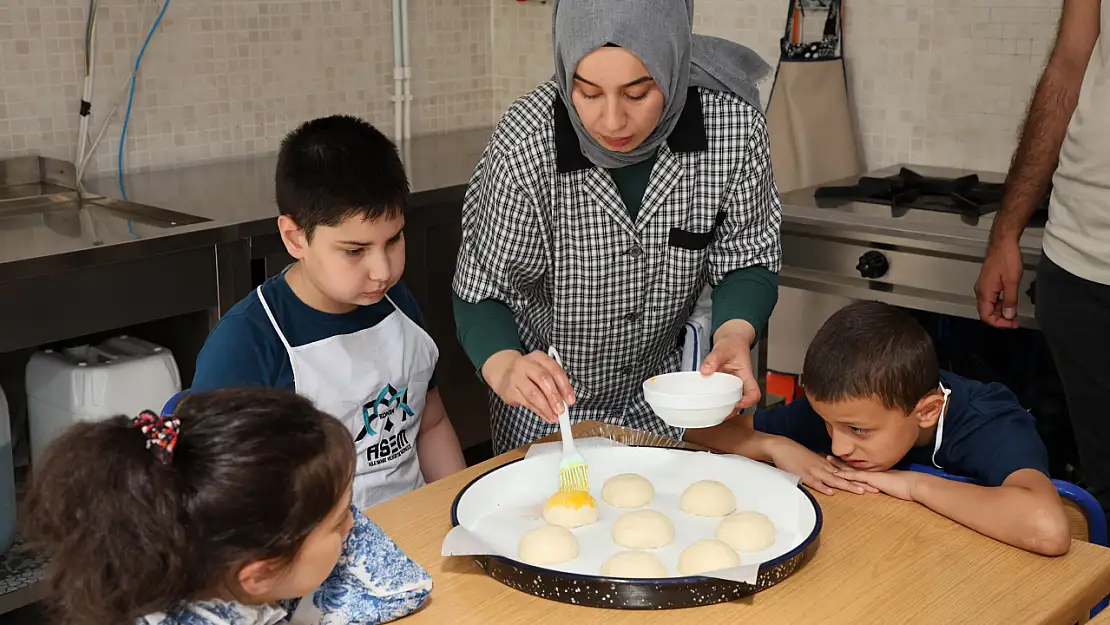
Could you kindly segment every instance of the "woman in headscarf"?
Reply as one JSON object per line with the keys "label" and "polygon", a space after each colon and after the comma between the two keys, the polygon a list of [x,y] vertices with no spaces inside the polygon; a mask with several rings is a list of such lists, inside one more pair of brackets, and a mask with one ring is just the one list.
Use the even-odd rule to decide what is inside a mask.
{"label": "woman in headscarf", "polygon": [[[741,409],[759,400],[750,351],[776,304],[780,261],[780,206],[770,161],[768,135],[755,84],[771,70],[753,51],[732,42],[692,34],[693,0],[557,0],[554,4],[555,77],[515,102],[503,116],[475,171],[463,203],[463,236],[454,283],[454,308],[460,341],[490,388],[493,443],[499,453],[550,433],[565,401],[573,421],[592,419],[673,436],[682,435],[656,417],[644,400],[641,383],[650,376],[679,370],[684,326],[704,286],[712,285],[713,348],[700,370],[733,374],[745,381]],[[566,371],[545,354],[551,345],[559,351]]]}

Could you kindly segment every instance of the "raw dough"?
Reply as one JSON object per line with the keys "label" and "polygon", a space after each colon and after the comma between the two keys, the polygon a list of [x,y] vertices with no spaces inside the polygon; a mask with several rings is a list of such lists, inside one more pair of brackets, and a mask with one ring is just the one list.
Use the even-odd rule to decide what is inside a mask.
{"label": "raw dough", "polygon": [[631,579],[660,578],[669,576],[666,567],[658,557],[653,554],[642,551],[621,551],[612,556],[602,565],[600,572],[601,576]]}
{"label": "raw dough", "polygon": [[650,481],[638,474],[628,473],[616,475],[610,478],[603,484],[602,497],[605,502],[615,507],[624,508],[637,508],[645,506],[651,503],[654,497],[654,489]]}
{"label": "raw dough", "polygon": [[575,559],[579,553],[579,546],[576,538],[569,530],[563,527],[552,525],[545,525],[527,532],[521,539],[518,548],[518,556],[521,561],[538,566],[560,563]]}
{"label": "raw dough", "polygon": [[625,513],[616,520],[612,528],[612,538],[617,545],[631,549],[655,549],[669,544],[674,539],[674,526],[671,520],[663,514],[654,510],[640,510],[632,512]]}
{"label": "raw dough", "polygon": [[716,533],[716,538],[739,552],[757,552],[766,549],[775,541],[775,527],[768,517],[758,512],[752,511],[742,511],[724,518],[719,524]]}
{"label": "raw dough", "polygon": [[654,495],[654,489],[650,481],[638,474],[626,473],[613,476],[605,481],[601,495],[603,500],[610,505],[620,508],[637,508],[645,506],[652,502]]}
{"label": "raw dough", "polygon": [[736,507],[735,497],[731,490],[721,482],[713,480],[703,480],[691,484],[683,493],[680,500],[680,506],[683,511],[699,516],[708,517],[723,517],[733,512]]}
{"label": "raw dough", "polygon": [[701,573],[736,567],[740,565],[740,559],[736,551],[722,541],[714,539],[705,539],[694,542],[679,555],[678,570],[682,575],[697,575]]}
{"label": "raw dough", "polygon": [[545,504],[543,516],[546,521],[551,524],[569,528],[573,528],[598,522],[599,512],[594,498],[585,492],[559,492],[550,497]]}

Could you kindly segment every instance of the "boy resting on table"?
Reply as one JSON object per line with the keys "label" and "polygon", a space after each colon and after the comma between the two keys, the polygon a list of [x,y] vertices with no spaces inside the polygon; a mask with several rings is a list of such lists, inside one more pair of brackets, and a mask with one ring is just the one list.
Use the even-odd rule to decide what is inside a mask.
{"label": "boy resting on table", "polygon": [[[737,417],[713,428],[686,431],[685,440],[715,449],[773,463],[778,467],[801,477],[805,485],[831,496],[834,488],[858,494],[880,492],[917,503],[992,538],[1037,553],[1057,556],[1069,551],[1070,528],[1060,499],[1048,475],[1047,451],[1037,432],[1034,419],[1003,384],[983,384],[940,370],[930,335],[908,314],[898,308],[867,300],[847,306],[828,319],[807,349],[802,374],[805,396],[784,406]],[[973,479],[977,484],[962,483],[927,474],[899,469],[911,463],[936,466],[948,473]]]}
{"label": "boy resting on table", "polygon": [[318,408],[344,422],[355,440],[356,460],[353,504],[361,510],[465,468],[460,445],[436,388],[435,371],[439,350],[423,326],[416,300],[400,280],[405,266],[405,213],[410,195],[408,180],[394,144],[369,123],[348,115],[311,120],[290,133],[281,144],[276,171],[276,200],[280,213],[277,224],[287,251],[296,261],[234,306],[217,324],[198,357],[193,390],[254,386],[288,388],[313,401]]}

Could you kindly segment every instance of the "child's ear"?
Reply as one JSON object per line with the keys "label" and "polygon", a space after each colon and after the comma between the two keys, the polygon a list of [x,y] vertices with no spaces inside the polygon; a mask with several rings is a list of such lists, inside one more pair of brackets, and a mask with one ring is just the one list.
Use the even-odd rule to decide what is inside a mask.
{"label": "child's ear", "polygon": [[289,255],[296,259],[300,259],[304,257],[309,243],[305,232],[290,216],[283,215],[278,218],[278,226],[281,237]]}
{"label": "child's ear", "polygon": [[260,598],[269,597],[283,574],[285,567],[279,562],[272,560],[261,560],[248,563],[240,569],[237,580],[244,593],[250,598]]}
{"label": "child's ear", "polygon": [[936,425],[940,419],[944,403],[944,396],[939,392],[932,392],[919,401],[911,415],[917,420],[919,426],[923,428],[931,427]]}

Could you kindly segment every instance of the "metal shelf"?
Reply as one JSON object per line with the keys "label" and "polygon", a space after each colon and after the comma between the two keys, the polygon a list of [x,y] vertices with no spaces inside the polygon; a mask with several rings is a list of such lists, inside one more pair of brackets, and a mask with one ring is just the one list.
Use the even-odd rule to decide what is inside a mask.
{"label": "metal shelf", "polygon": [[17,537],[16,541],[11,549],[0,557],[0,614],[6,613],[36,602],[42,598],[42,588],[41,581],[48,558],[46,554],[31,550],[21,538]]}

